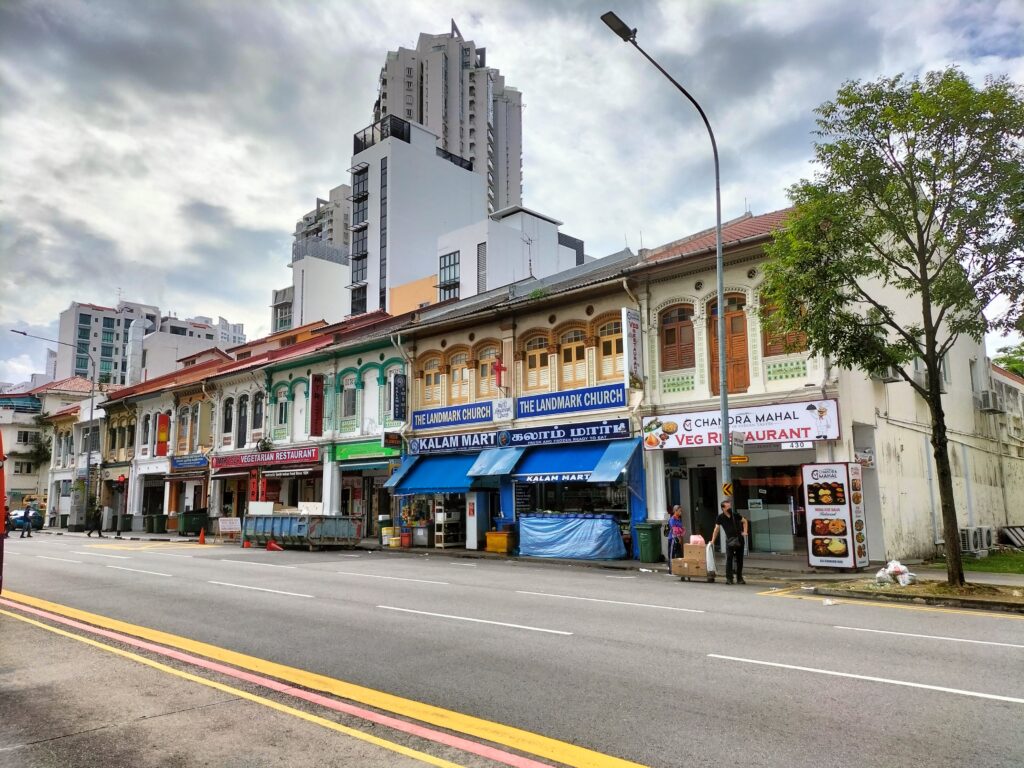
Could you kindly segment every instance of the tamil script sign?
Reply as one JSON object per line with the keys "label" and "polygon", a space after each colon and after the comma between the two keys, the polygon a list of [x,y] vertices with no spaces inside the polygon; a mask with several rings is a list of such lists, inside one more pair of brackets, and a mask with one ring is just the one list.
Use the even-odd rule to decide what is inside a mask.
{"label": "tamil script sign", "polygon": [[214,456],[211,461],[212,467],[216,469],[228,467],[242,467],[281,464],[304,463],[318,462],[320,458],[319,446],[302,448],[285,449],[226,456]]}
{"label": "tamil script sign", "polygon": [[[840,437],[837,400],[825,399],[729,409],[730,431],[743,431],[746,444],[756,444],[834,440]],[[721,422],[719,410],[645,417],[643,421],[644,448],[648,450],[673,449],[692,447],[719,446],[721,441]]]}
{"label": "tamil script sign", "polygon": [[517,418],[525,418],[625,406],[627,402],[625,387],[621,384],[614,384],[517,398]]}
{"label": "tamil script sign", "polygon": [[628,438],[630,434],[628,418],[602,421],[509,430],[502,430],[414,438],[408,441],[409,454],[425,454],[489,448],[520,447]]}
{"label": "tamil script sign", "polygon": [[622,324],[624,344],[624,384],[627,390],[632,388],[643,389],[644,370],[642,348],[642,336],[641,315],[638,310],[624,307],[622,311]]}
{"label": "tamil script sign", "polygon": [[412,411],[412,423],[414,429],[427,429],[490,421],[493,417],[493,407],[490,401],[423,410]]}

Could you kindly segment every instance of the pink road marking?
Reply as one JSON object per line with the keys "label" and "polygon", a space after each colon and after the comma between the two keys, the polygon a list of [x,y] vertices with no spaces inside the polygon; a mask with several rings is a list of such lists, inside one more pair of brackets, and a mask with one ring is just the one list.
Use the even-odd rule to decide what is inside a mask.
{"label": "pink road marking", "polygon": [[55,614],[8,600],[0,597],[0,604],[68,626],[187,663],[211,671],[251,683],[336,711],[341,712],[415,736],[470,753],[517,768],[550,768],[549,764],[539,762],[473,741],[358,707],[329,697],[293,687],[281,682],[129,636],[89,625]]}

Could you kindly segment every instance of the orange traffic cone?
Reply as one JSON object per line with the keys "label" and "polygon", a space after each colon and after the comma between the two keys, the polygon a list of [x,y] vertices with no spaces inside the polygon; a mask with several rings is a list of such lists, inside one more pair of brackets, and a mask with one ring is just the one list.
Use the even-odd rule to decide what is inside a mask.
{"label": "orange traffic cone", "polygon": [[272,539],[267,542],[266,549],[268,551],[283,551],[283,547],[279,545]]}
{"label": "orange traffic cone", "polygon": [[205,528],[201,528],[200,534],[199,535],[198,542],[201,546],[205,544]]}
{"label": "orange traffic cone", "polygon": [[247,539],[244,539],[242,543],[242,548],[251,548],[252,546],[251,541]]}

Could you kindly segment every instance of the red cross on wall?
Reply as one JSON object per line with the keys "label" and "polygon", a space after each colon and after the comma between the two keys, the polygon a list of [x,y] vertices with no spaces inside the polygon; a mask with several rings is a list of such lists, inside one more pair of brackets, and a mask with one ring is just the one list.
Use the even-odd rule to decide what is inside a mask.
{"label": "red cross on wall", "polygon": [[498,389],[502,387],[502,374],[509,369],[503,365],[501,357],[497,357],[493,367],[495,381],[495,385]]}

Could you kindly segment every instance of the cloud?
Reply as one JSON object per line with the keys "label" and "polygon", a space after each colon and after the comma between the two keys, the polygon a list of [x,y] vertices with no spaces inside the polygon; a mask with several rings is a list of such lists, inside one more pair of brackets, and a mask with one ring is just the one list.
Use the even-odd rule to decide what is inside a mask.
{"label": "cloud", "polygon": [[[11,0],[0,4],[0,142],[4,150],[4,173],[0,175],[0,323],[53,323],[73,299],[114,305],[119,296],[186,315],[223,315],[253,336],[268,331],[270,290],[289,284],[290,234],[297,219],[331,188],[347,180],[352,134],[368,125],[385,51],[414,46],[419,34],[448,32],[451,17],[524,96],[524,203],[559,219],[597,256],[622,248],[666,242],[713,223],[714,187],[708,137],[695,109],[631,47],[614,36],[598,18],[608,7],[594,0],[526,1],[485,4],[461,0],[393,6],[368,0],[310,4],[226,3],[207,0],[164,2]],[[748,207],[757,212],[783,207],[786,187],[811,171],[813,110],[846,80],[960,64],[975,79],[1005,72],[1024,82],[1024,6],[1011,0],[994,3],[948,0],[926,4],[805,0],[782,3],[650,0],[631,4],[620,15],[638,31],[640,43],[694,94],[712,121],[721,154],[723,213],[728,219]],[[41,371],[46,351],[0,339],[0,361],[30,355]]]}

